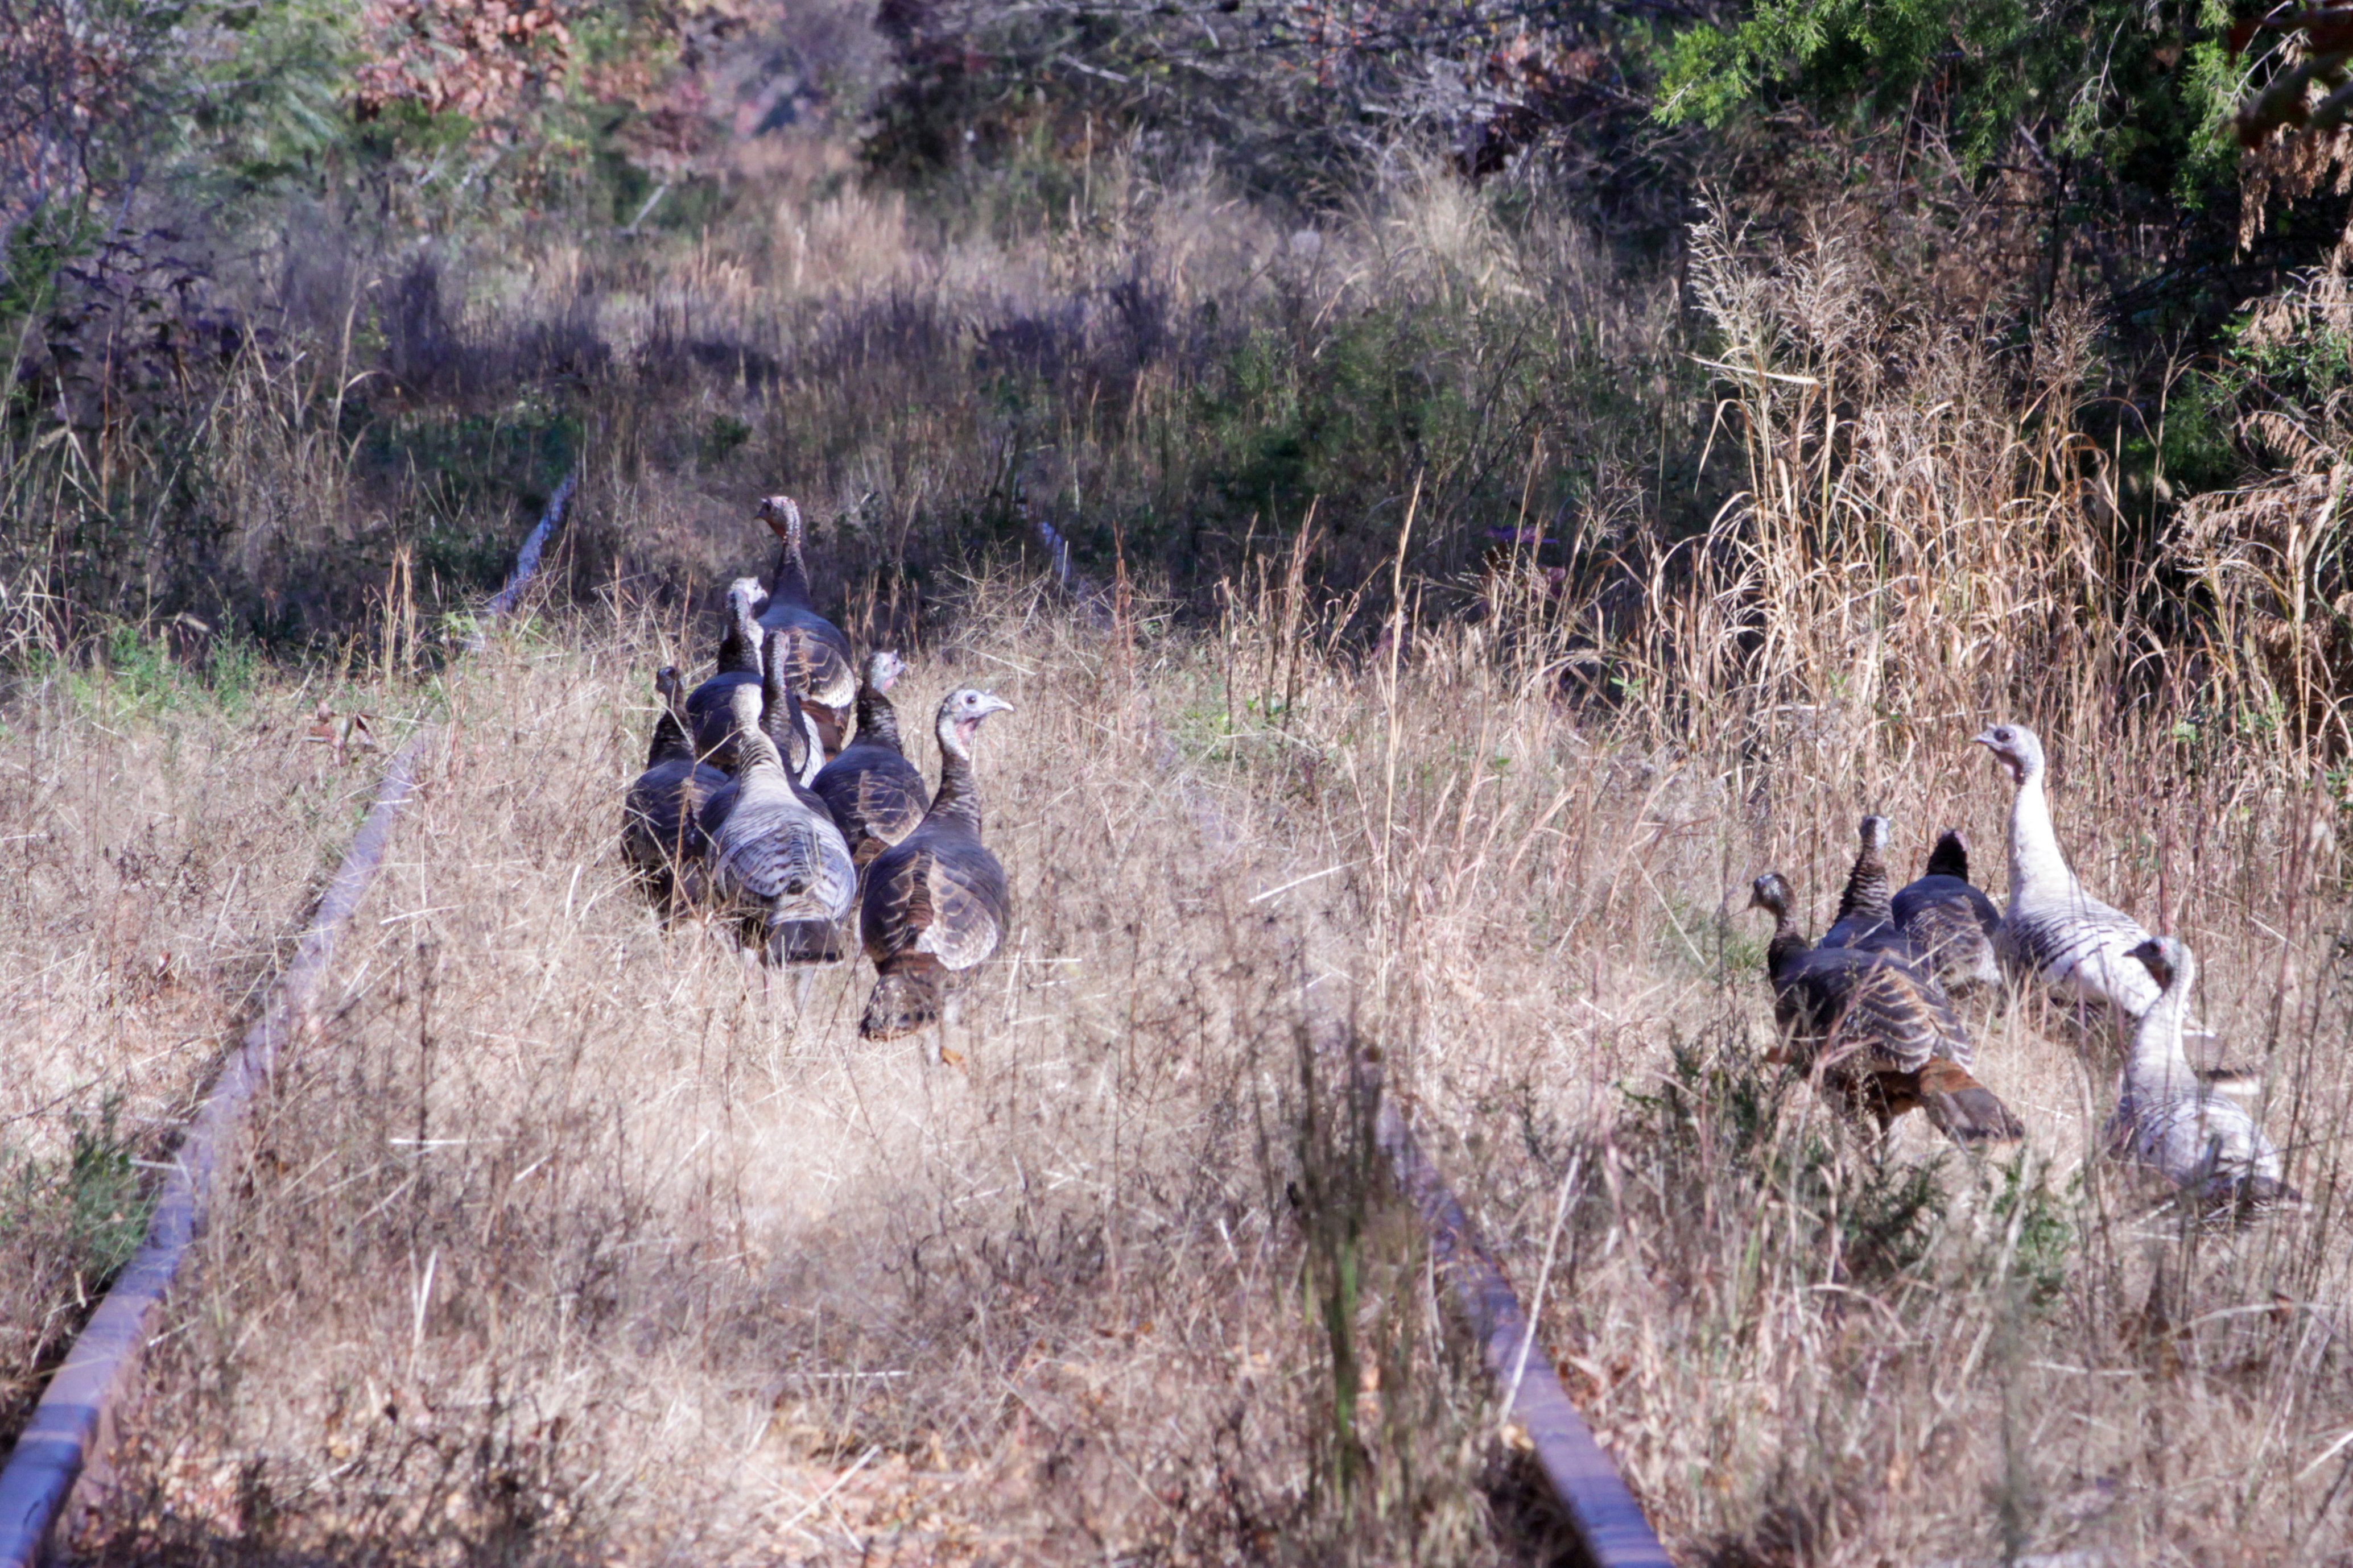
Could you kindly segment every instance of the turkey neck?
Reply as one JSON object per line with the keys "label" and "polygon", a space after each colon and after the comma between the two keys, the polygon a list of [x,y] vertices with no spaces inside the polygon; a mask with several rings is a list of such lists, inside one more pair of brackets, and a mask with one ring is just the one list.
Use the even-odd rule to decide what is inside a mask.
{"label": "turkey neck", "polygon": [[776,748],[780,758],[790,771],[797,771],[807,742],[797,697],[791,690],[785,678],[786,650],[782,635],[777,636],[768,652],[763,674],[763,729]]}
{"label": "turkey neck", "polygon": [[748,597],[731,594],[729,597],[730,628],[720,647],[718,660],[719,673],[738,672],[761,673],[764,664],[760,644],[761,632]]}
{"label": "turkey neck", "polygon": [[2039,765],[2027,772],[2017,790],[2010,816],[2009,852],[2010,897],[2013,910],[2028,892],[2064,893],[2072,879],[2056,838],[2044,784],[2043,768]]}
{"label": "turkey neck", "polygon": [[665,666],[658,674],[656,685],[660,709],[652,734],[647,765],[650,768],[676,760],[692,761],[694,756],[681,716],[682,696],[675,667]]}
{"label": "turkey neck", "polygon": [[1948,833],[1940,837],[1925,868],[1925,876],[1947,876],[1966,881],[1968,872],[1967,851],[1957,837]]}
{"label": "turkey neck", "polygon": [[1811,943],[1797,931],[1792,916],[1785,910],[1774,910],[1776,925],[1767,951],[1767,972],[1778,984],[1781,980],[1790,961],[1811,950]]}
{"label": "turkey neck", "polygon": [[692,759],[692,751],[674,712],[666,704],[654,727],[647,764],[650,768],[673,761]]}
{"label": "turkey neck", "polygon": [[1883,921],[1892,921],[1891,900],[1884,867],[1877,851],[1873,849],[1860,856],[1852,868],[1841,899],[1841,920],[1849,913],[1856,913]]}
{"label": "turkey neck", "polygon": [[895,719],[895,711],[886,694],[869,682],[861,684],[857,702],[857,733],[861,743],[871,740],[902,754],[904,750]]}
{"label": "turkey neck", "polygon": [[772,597],[797,607],[807,608],[810,601],[805,562],[797,529],[781,542]]}
{"label": "turkey neck", "polygon": [[755,775],[773,773],[781,783],[788,777],[781,753],[775,742],[759,726],[739,727],[737,741],[740,781],[749,784]]}
{"label": "turkey neck", "polygon": [[797,783],[802,777],[808,760],[809,737],[797,700],[787,691],[777,707],[771,709],[765,732],[777,752],[780,766]]}
{"label": "turkey neck", "polygon": [[941,725],[938,734],[943,758],[941,780],[925,821],[936,818],[954,821],[965,826],[977,839],[982,828],[979,799],[967,746],[956,734],[954,723]]}
{"label": "turkey neck", "polygon": [[2188,976],[2179,973],[2137,1022],[2124,1073],[2126,1089],[2136,1099],[2147,1100],[2177,1098],[2190,1091],[2197,1081],[2182,1043],[2182,1026],[2187,1007]]}

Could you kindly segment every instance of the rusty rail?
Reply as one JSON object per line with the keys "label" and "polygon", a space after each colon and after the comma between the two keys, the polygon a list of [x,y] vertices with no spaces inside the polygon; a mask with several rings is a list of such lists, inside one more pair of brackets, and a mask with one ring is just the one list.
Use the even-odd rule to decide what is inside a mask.
{"label": "rusty rail", "polygon": [[[390,841],[396,816],[414,792],[418,765],[438,735],[440,724],[427,722],[414,733],[388,765],[370,810],[330,882],[286,970],[211,1089],[176,1152],[142,1245],[113,1283],[54,1375],[0,1474],[0,1568],[34,1568],[51,1560],[58,1522],[94,1483],[102,1483],[121,1402],[137,1383],[151,1327],[191,1245],[211,1215],[214,1177],[234,1159],[251,1104],[269,1079],[281,1051],[301,1027],[334,957],[343,930],[370,887]],[[485,645],[490,623],[511,611],[535,574],[545,544],[564,518],[576,486],[576,473],[562,481],[519,553],[516,567],[462,647],[470,655]]]}
{"label": "rusty rail", "polygon": [[1461,1204],[1419,1145],[1404,1116],[1386,1094],[1379,1095],[1373,1135],[1400,1192],[1413,1206],[1430,1241],[1435,1265],[1476,1338],[1488,1371],[1510,1399],[1509,1414],[1521,1427],[1592,1568],[1670,1568],[1670,1559],[1632,1494],[1567,1394],[1511,1284]]}
{"label": "rusty rail", "polygon": [[1479,1344],[1482,1361],[1557,1502],[1585,1568],[1671,1568],[1671,1560],[1630,1489],[1567,1395],[1508,1277],[1474,1223],[1418,1140],[1403,1110],[1388,1091],[1380,1053],[1360,1046],[1353,1030],[1330,1012],[1309,1005],[1306,1028],[1325,1081],[1344,1086],[1396,1190],[1414,1212],[1430,1243],[1433,1270]]}
{"label": "rusty rail", "polygon": [[[1310,1034],[1343,1084],[1374,1108],[1373,1137],[1398,1191],[1412,1205],[1431,1244],[1433,1259],[1464,1320],[1480,1342],[1483,1363],[1510,1404],[1507,1414],[1524,1432],[1589,1568],[1672,1568],[1672,1560],[1617,1469],[1570,1399],[1505,1273],[1389,1095],[1378,1063],[1356,1047],[1350,1032],[1330,1016],[1310,1006]],[[1068,539],[1039,518],[1033,528],[1059,584],[1100,627],[1103,592],[1071,564]],[[1205,837],[1233,835],[1216,806],[1187,789],[1187,802]]]}

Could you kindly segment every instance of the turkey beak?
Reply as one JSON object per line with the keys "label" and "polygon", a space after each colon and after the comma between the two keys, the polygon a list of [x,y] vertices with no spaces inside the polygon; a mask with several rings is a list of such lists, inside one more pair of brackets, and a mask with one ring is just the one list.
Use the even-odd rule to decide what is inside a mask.
{"label": "turkey beak", "polygon": [[1999,743],[1992,731],[1990,729],[1972,738],[1972,743],[1983,745],[1999,752]]}
{"label": "turkey beak", "polygon": [[977,712],[973,716],[976,719],[998,712],[1011,712],[1015,710],[1013,705],[1002,699],[992,695],[985,695]]}

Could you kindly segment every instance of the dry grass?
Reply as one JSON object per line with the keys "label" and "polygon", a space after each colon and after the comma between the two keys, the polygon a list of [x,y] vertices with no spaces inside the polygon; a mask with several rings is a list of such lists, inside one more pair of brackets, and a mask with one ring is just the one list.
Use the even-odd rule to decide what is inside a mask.
{"label": "dry grass", "polygon": [[131,1161],[160,1156],[187,1113],[194,1093],[280,957],[331,847],[373,790],[376,759],[349,752],[340,761],[307,737],[317,699],[333,690],[216,669],[209,686],[180,673],[152,643],[117,639],[118,666],[82,670],[52,659],[44,676],[20,683],[0,731],[0,1023],[8,1039],[0,1096],[0,1420],[13,1432],[98,1288],[144,1232],[142,1181]]}
{"label": "dry grass", "polygon": [[[1390,1382],[1378,1461],[1335,1456],[1291,1197],[1299,1088],[1282,950],[1254,908],[1267,808],[1184,761],[1176,742],[1198,659],[1137,679],[1134,658],[1064,639],[1034,603],[1003,603],[910,674],[902,711],[926,712],[950,681],[987,681],[1018,705],[981,747],[991,839],[1011,871],[1021,921],[953,1026],[968,1071],[928,1072],[915,1046],[860,1043],[864,969],[823,973],[799,1009],[793,982],[750,975],[719,932],[660,932],[617,859],[614,807],[649,717],[646,672],[675,656],[638,618],[599,620],[554,644],[502,643],[455,687],[451,735],[353,935],[324,1032],[291,1068],[260,1132],[253,1191],[206,1241],[205,1276],[143,1417],[132,1508],[104,1556],[329,1552],[400,1560],[451,1550],[705,1560],[901,1553],[908,1559],[1321,1555],[1394,1539],[1485,1556],[1474,1395],[1453,1375]],[[1408,1265],[1409,1240],[1392,1225],[1357,1268],[1377,1279]],[[1409,1292],[1377,1315],[1407,1345],[1434,1333]]]}
{"label": "dry grass", "polygon": [[722,224],[662,262],[575,246],[539,257],[481,258],[480,287],[501,302],[466,327],[479,336],[550,331],[581,313],[638,381],[588,398],[589,463],[617,500],[589,543],[587,577],[699,593],[717,568],[706,542],[740,520],[740,497],[786,477],[817,525],[840,530],[833,557],[851,573],[940,587],[1049,520],[1093,558],[1155,573],[1197,614],[1210,607],[1219,571],[1241,572],[1256,542],[1290,537],[1314,505],[1309,581],[1350,589],[1370,578],[1366,614],[1381,612],[1398,521],[1419,474],[1423,495],[1411,564],[1451,605],[1493,528],[1519,520],[1555,527],[1589,507],[1594,543],[1612,541],[1630,510],[1688,508],[1683,490],[1664,496],[1655,431],[1704,418],[1692,375],[1669,354],[1679,326],[1672,273],[1624,275],[1586,228],[1544,215],[1508,229],[1439,168],[1409,161],[1347,209],[1306,220],[1245,199],[1206,172],[1158,178],[1136,158],[1112,149],[1080,170],[1067,212],[940,211],[815,176],[781,185],[771,221]]}
{"label": "dry grass", "polygon": [[2353,1422],[2353,1388],[2337,1349],[2352,1253],[2340,1194],[2352,1092],[2338,1048],[2353,1026],[2340,976],[2348,911],[2324,791],[2276,788],[2261,769],[2185,773],[2167,739],[2087,729],[2061,740],[2063,834],[2087,881],[2206,954],[2203,1004],[2230,1061],[2263,1071],[2269,1127],[2293,1154],[2311,1206],[2238,1236],[2202,1233],[2091,1150],[2114,1096],[2115,1046],[2031,1002],[1975,1019],[1982,1073],[2030,1126],[2022,1155],[1980,1166],[1909,1126],[1883,1159],[1832,1127],[1820,1098],[1758,1064],[1768,1029],[1759,917],[1742,913],[1748,879],[1769,867],[1793,875],[1817,931],[1827,921],[1863,808],[1893,815],[1911,868],[1941,824],[1962,826],[1997,893],[2007,791],[1966,741],[1977,715],[1879,755],[1854,732],[1878,717],[1783,737],[1760,759],[1758,699],[1726,693],[1679,725],[1676,744],[1639,744],[1640,725],[1582,725],[1486,658],[1430,650],[1398,722],[1409,739],[1393,806],[1381,736],[1351,735],[1346,688],[1302,695],[1307,743],[1347,792],[1309,858],[1367,868],[1324,889],[1376,936],[1365,973],[1386,991],[1393,1058],[1409,1063],[1419,1114],[1529,1285],[1556,1250],[1546,1337],[1671,1542],[1694,1561],[1994,1561],[2009,1551],[2104,1550],[2116,1561],[2332,1561],[2344,1527],[2340,1436]]}
{"label": "dry grass", "polygon": [[[1529,1550],[1496,1485],[1493,1411],[1432,1300],[1419,1253],[1297,1046],[1301,993],[1378,1040],[1425,1135],[1527,1289],[1543,1277],[1545,1339],[1682,1561],[1971,1563],[2078,1549],[2117,1562],[2339,1563],[2353,1464],[2346,1173],[2348,899],[2327,748],[2342,697],[2305,688],[2321,721],[2268,728],[2230,645],[2176,638],[2190,609],[2124,548],[2073,426],[2084,341],[2062,315],[2023,360],[1991,354],[1969,324],[1905,315],[1837,221],[1781,249],[1704,233],[1696,275],[1726,357],[1719,440],[1747,481],[1705,537],[1667,548],[1649,471],[1605,450],[1586,489],[1538,504],[1576,542],[1559,580],[1508,563],[1430,586],[1478,613],[1419,627],[1405,617],[1418,529],[1465,529],[1399,493],[1327,525],[1380,575],[1335,599],[1287,538],[1251,541],[1210,625],[1113,599],[1083,616],[1018,573],[921,592],[857,569],[907,546],[917,513],[1008,527],[1017,490],[1062,522],[1185,482],[1186,384],[1170,363],[1134,368],[1121,416],[1040,432],[972,384],[992,348],[962,314],[993,281],[1019,322],[1105,265],[1084,225],[1052,244],[917,233],[888,205],[813,194],[798,211],[829,237],[784,274],[716,253],[645,292],[645,330],[724,304],[797,334],[762,454],[828,503],[822,563],[847,619],[913,639],[904,715],[973,680],[1018,705],[982,738],[982,787],[1020,914],[955,1023],[962,1073],[855,1038],[864,966],[768,985],[708,931],[660,932],[622,876],[615,804],[640,756],[654,667],[701,657],[708,633],[616,567],[601,605],[512,632],[452,681],[452,731],[343,961],[340,994],[270,1103],[252,1171],[162,1352],[104,1559],[1504,1560]],[[1994,716],[2034,721],[2052,753],[2062,837],[2089,886],[2196,949],[2221,1058],[2262,1069],[2264,1115],[2309,1203],[2240,1233],[2194,1227],[2091,1147],[2114,1093],[2115,1045],[2030,999],[1975,1016],[1982,1076],[2029,1124],[2022,1152],[1978,1163],[1911,1127],[1873,1150],[1767,1067],[1761,922],[1739,908],[1757,871],[1788,872],[1820,928],[1867,809],[1893,816],[1903,866],[1956,824],[1999,894],[2007,792],[1966,739]],[[1420,300],[1484,322],[1584,265],[1411,181],[1309,245],[1194,214],[1160,253],[1241,267],[1271,312]],[[763,560],[729,475],[673,444],[691,420],[649,402],[609,409],[584,510],[604,556],[692,592]],[[1661,338],[1641,295],[1586,340],[1608,374]],[[1168,193],[1111,212],[1182,218]],[[1069,342],[1100,347],[1101,295]]]}
{"label": "dry grass", "polygon": [[2268,1118],[2311,1205],[2238,1235],[2189,1228],[2088,1148],[2111,1092],[2112,1047],[2029,1003],[1978,1021],[1982,1071],[2031,1130],[2016,1164],[1969,1163],[1912,1126],[1878,1156],[1754,1062],[1767,1023],[1757,926],[1736,910],[1755,870],[1789,871],[1820,921],[1843,870],[1859,801],[1896,816],[1908,859],[1951,821],[1996,861],[2006,795],[1955,724],[1936,749],[1859,763],[1853,731],[1826,723],[1758,765],[1754,699],[1729,693],[1661,734],[1654,712],[1599,719],[1559,702],[1538,636],[1501,656],[1476,633],[1425,634],[1390,666],[1340,658],[1295,624],[1244,612],[1215,640],[1144,623],[1084,634],[1033,590],[981,590],[954,639],[919,661],[904,711],[979,679],[1019,705],[983,742],[991,838],[1013,873],[1021,917],[955,1026],[970,1070],[926,1072],[914,1048],[856,1041],[863,970],[768,987],[708,931],[662,935],[623,880],[610,817],[646,724],[645,671],[682,650],[632,613],[501,645],[455,687],[454,736],[362,922],[328,1026],[273,1102],[249,1194],[207,1245],[206,1289],[171,1342],[106,1558],[288,1555],[1005,1560],[1115,1555],[1317,1561],[1398,1552],[1473,1562],[1515,1550],[1487,1494],[1493,1415],[1425,1295],[1411,1239],[1339,1142],[1303,1132],[1293,963],[1388,1048],[1398,1083],[1526,1289],[1550,1250],[1546,1339],[1678,1554],[1692,1561],[1997,1561],[2006,1551],[2107,1550],[2118,1560],[2333,1562],[2353,1393],[2336,1345],[2352,1255],[2341,1205],[2348,996],[2330,981],[2346,907],[2312,795],[2223,770],[2147,787],[2165,739],[2055,731],[2064,834],[2087,880],[2192,942],[2226,1058],[2264,1069]]}

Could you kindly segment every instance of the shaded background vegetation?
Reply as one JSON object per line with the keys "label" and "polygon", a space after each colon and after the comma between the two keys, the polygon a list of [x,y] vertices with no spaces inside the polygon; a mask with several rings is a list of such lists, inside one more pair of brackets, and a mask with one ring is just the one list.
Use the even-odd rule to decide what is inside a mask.
{"label": "shaded background vegetation", "polygon": [[[1872,395],[1919,381],[1922,343],[1957,333],[1991,347],[1975,390],[2026,433],[2094,552],[2104,617],[2138,617],[2168,647],[2193,647],[2239,592],[2207,564],[2279,557],[2258,513],[2295,512],[2295,562],[2257,595],[2302,659],[2347,646],[2335,460],[2348,368],[2336,292],[2347,214],[2342,131],[2286,132],[2244,153],[2232,117],[2307,46],[2217,5],[1696,5],[1211,1],[1009,5],[988,0],[580,5],[558,0],[380,0],[365,6],[9,0],[0,68],[5,579],[17,635],[59,643],[121,616],[294,648],[332,645],[396,581],[433,609],[488,584],[546,489],[586,452],[623,485],[659,472],[740,498],[787,484],[841,519],[832,583],[920,603],[942,575],[1059,529],[1092,573],[1145,572],[1193,612],[1303,535],[1302,576],[1370,633],[1387,613],[1393,555],[1429,614],[1474,607],[1480,567],[1519,550],[1566,595],[1622,605],[1756,489],[1724,434],[1741,374],[1819,350],[1868,368],[1826,394],[1783,466],[1846,474]],[[1869,334],[1822,320],[1734,349],[1722,315],[1689,287],[1691,226],[1710,211],[1774,254],[1808,254],[1828,233],[1869,267]],[[573,563],[579,584],[634,576],[700,594],[716,555],[590,528]],[[2063,401],[2034,366],[2054,330],[2073,347]],[[877,447],[941,458],[919,478]]]}

